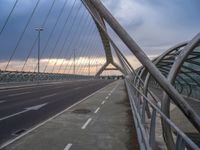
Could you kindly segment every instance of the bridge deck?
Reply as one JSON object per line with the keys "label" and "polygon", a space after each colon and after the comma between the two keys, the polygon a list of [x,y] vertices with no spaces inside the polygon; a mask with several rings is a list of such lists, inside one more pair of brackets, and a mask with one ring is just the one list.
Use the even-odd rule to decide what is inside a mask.
{"label": "bridge deck", "polygon": [[61,114],[54,118],[48,121],[43,125],[37,128],[10,145],[4,149],[9,150],[42,150],[46,149],[51,150],[76,149],[85,149],[89,150],[100,149],[113,149],[117,150],[130,149],[138,149],[137,138],[132,119],[131,109],[127,97],[125,90],[124,83],[121,81],[117,81],[107,86],[86,99],[80,103],[66,110]]}

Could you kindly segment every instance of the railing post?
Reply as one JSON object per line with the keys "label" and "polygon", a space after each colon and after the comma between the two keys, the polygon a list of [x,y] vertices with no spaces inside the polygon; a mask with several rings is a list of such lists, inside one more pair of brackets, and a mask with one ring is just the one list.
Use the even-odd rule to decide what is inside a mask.
{"label": "railing post", "polygon": [[185,143],[180,135],[179,134],[176,141],[175,150],[184,150],[185,148]]}
{"label": "railing post", "polygon": [[156,111],[157,110],[153,109],[151,118],[150,131],[149,136],[149,140],[150,146],[153,148],[151,149],[156,149],[155,134],[156,130],[155,132],[156,126]]}

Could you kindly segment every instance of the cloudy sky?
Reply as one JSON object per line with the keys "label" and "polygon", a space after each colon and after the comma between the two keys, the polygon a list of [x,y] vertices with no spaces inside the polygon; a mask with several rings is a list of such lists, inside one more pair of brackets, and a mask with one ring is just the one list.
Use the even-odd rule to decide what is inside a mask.
{"label": "cloudy sky", "polygon": [[121,24],[126,28],[129,33],[139,44],[145,51],[149,55],[155,55],[159,54],[171,46],[183,41],[189,40],[195,36],[200,30],[200,21],[199,17],[200,11],[199,7],[200,5],[200,0],[104,0],[104,3]]}
{"label": "cloudy sky", "polygon": [[[43,69],[48,61],[51,57],[49,65],[55,64],[58,65],[64,61],[64,65],[70,63],[74,48],[78,54],[77,59],[80,63],[87,64],[86,60],[82,61],[79,60],[89,55],[92,57],[101,56],[100,59],[104,62],[102,58],[103,54],[103,48],[94,23],[90,23],[91,18],[83,6],[80,6],[80,0],[18,0],[18,2],[10,17],[8,16],[17,0],[0,0],[0,66],[1,68],[5,67],[7,62],[13,53],[12,62],[13,66],[18,65],[18,68],[22,67],[26,59],[37,36],[37,32],[33,29],[38,26],[43,26],[45,30],[41,33],[41,49],[45,50],[40,62],[44,62]],[[200,11],[199,7],[200,5],[200,0],[117,0],[103,0],[104,4],[117,19],[133,38],[141,47],[149,57],[155,57],[170,47],[180,42],[189,40],[195,36],[200,30],[200,21],[199,17]],[[37,54],[37,44],[35,44],[28,60],[31,65],[36,62]],[[127,51],[123,44],[121,43],[119,38],[112,33],[110,33],[117,44],[122,50]],[[35,6],[37,6],[29,24],[27,23]],[[131,56],[128,60],[132,59],[136,67],[138,64]],[[50,14],[45,22],[45,19],[49,12]],[[49,42],[47,38],[51,35]],[[46,43],[48,43],[46,49],[45,48]],[[74,3],[75,2],[74,7],[71,12]],[[86,45],[93,45],[89,47]],[[63,24],[67,21],[66,25]],[[59,19],[59,13],[61,16]],[[55,25],[55,31],[53,29]],[[14,53],[16,47],[16,52]]]}

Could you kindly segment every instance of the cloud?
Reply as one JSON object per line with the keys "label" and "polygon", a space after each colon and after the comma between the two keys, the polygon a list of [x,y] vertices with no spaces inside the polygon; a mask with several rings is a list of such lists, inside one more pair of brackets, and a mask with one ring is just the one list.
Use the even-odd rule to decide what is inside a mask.
{"label": "cloud", "polygon": [[155,0],[151,1],[145,0],[104,0],[104,3],[106,6],[122,25],[135,40],[145,51],[148,55],[152,54],[156,55],[161,53],[170,47],[180,42],[189,40],[195,36],[200,30],[200,22],[197,16],[200,14],[200,9],[196,6],[199,6],[200,2],[195,0],[189,2],[177,0],[171,1],[172,0],[166,1],[161,1]]}

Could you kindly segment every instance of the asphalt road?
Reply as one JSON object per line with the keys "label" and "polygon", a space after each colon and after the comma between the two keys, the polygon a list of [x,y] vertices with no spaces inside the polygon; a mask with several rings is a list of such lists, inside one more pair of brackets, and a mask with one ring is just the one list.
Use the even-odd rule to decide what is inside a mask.
{"label": "asphalt road", "polygon": [[25,131],[56,114],[70,106],[80,100],[89,95],[108,84],[112,82],[112,80],[85,80],[83,81],[72,81],[60,83],[54,83],[46,85],[42,85],[26,87],[21,87],[10,89],[0,90],[0,145],[9,140],[18,136]]}

